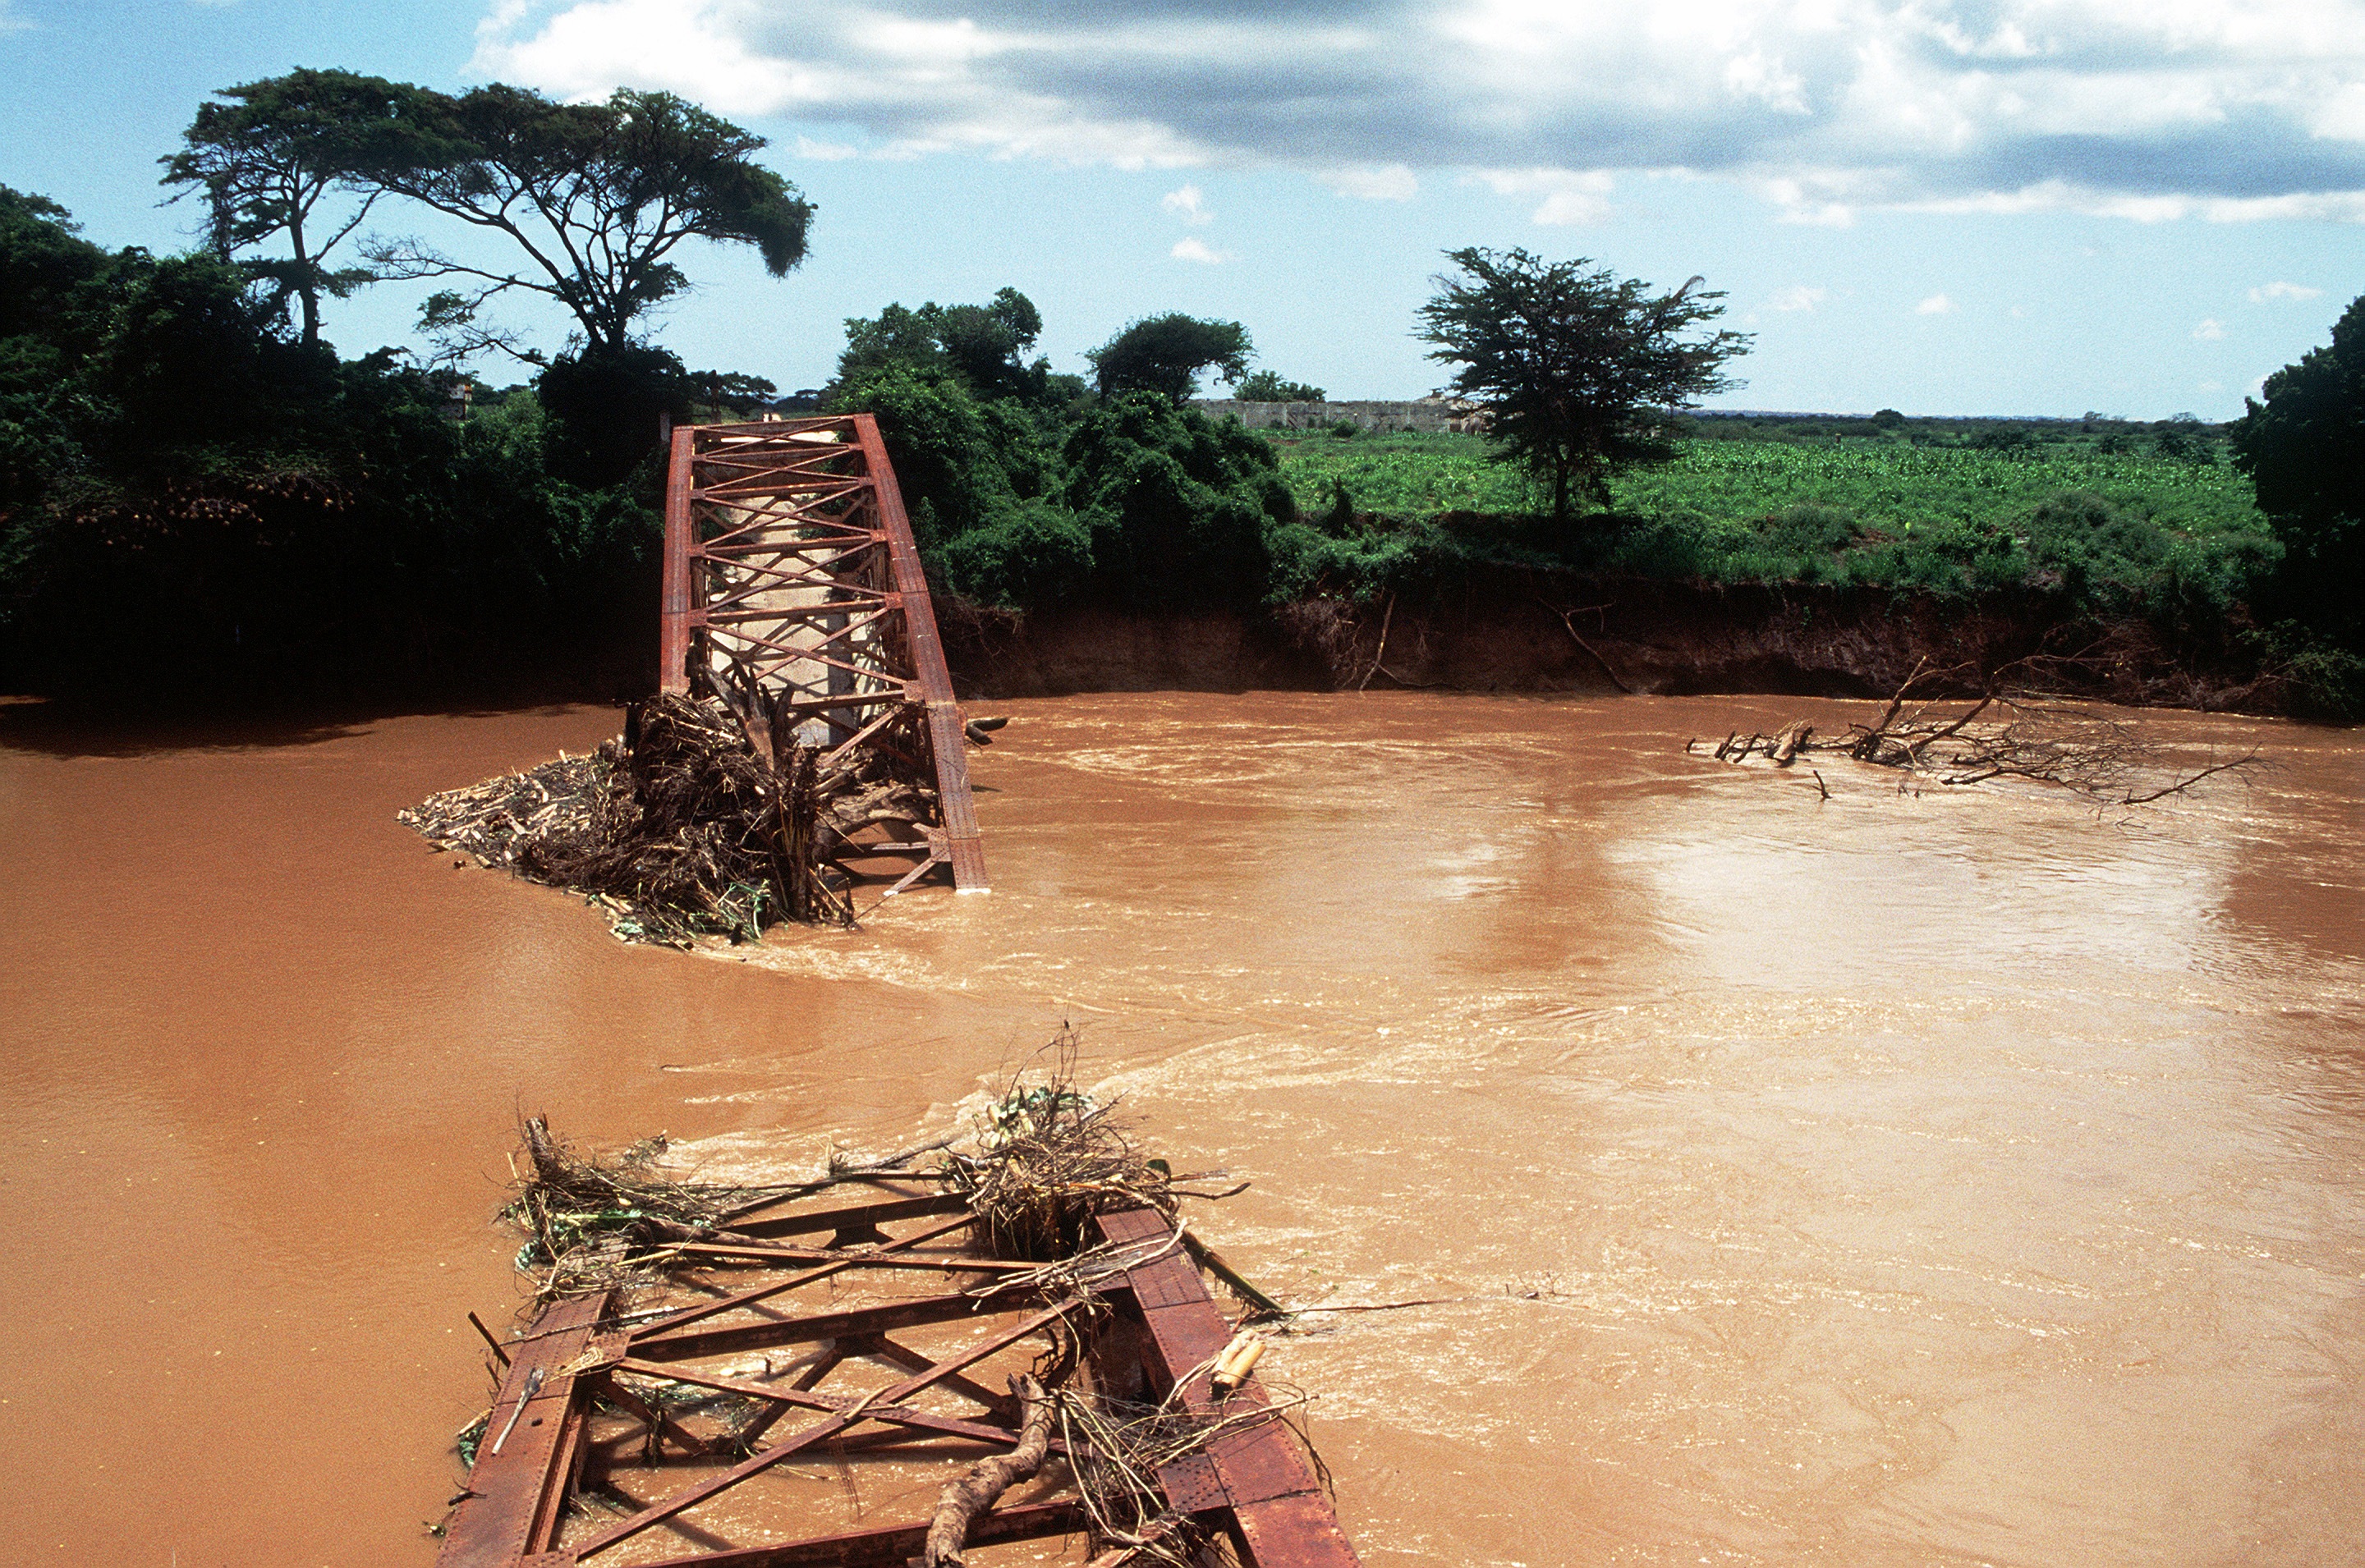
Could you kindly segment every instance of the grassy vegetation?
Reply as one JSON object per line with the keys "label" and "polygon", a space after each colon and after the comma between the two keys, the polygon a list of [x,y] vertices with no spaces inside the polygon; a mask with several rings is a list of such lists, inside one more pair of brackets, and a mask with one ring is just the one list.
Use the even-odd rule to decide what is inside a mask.
{"label": "grassy vegetation", "polygon": [[1702,419],[1676,462],[1616,480],[1614,510],[1560,532],[1532,516],[1541,498],[1518,471],[1488,461],[1482,439],[1451,436],[1276,438],[1283,480],[1322,539],[1296,538],[1292,588],[1315,579],[1351,593],[1480,554],[1717,582],[1860,583],[1953,594],[2019,588],[2057,590],[2100,609],[2168,610],[2231,605],[2278,553],[2248,481],[2224,461],[2213,430],[2194,424],[1912,421],[1909,420]]}

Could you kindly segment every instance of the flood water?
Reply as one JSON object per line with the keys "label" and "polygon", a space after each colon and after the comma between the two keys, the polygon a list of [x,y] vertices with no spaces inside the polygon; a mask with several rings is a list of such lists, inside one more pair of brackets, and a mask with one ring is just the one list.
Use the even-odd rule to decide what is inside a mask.
{"label": "flood water", "polygon": [[2365,1490],[2365,749],[2354,734],[2191,715],[2146,720],[2204,759],[2259,747],[2273,769],[2131,814],[2009,788],[1900,797],[1893,776],[1825,760],[1815,781],[1685,755],[1686,739],[1862,710],[1773,699],[1555,700],[1377,694],[1104,696],[1011,703],[1002,742],[974,760],[993,893],[907,895],[853,933],[797,933],[718,958],[620,946],[578,902],[432,856],[391,814],[430,792],[596,743],[617,721],[601,709],[404,718],[288,735],[86,735],[0,709],[0,1174],[12,1249],[0,1327],[0,1559],[85,1564],[424,1564],[458,1473],[449,1442],[488,1392],[466,1311],[503,1325],[518,1301],[493,1211],[521,1113],[595,1144],[670,1130],[691,1159],[737,1173],[913,1142],[1070,1021],[1103,1093],[1122,1093],[1177,1163],[1225,1166],[1254,1188],[1194,1217],[1241,1270],[1292,1303],[1442,1305],[1306,1316],[1263,1369],[1307,1389],[1344,1522],[1370,1563],[2315,1564],[2359,1560]]}

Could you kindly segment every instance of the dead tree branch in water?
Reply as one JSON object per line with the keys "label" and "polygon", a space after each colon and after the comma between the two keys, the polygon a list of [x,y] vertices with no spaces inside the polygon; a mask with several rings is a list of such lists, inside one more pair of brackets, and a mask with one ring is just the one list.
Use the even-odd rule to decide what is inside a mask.
{"label": "dead tree branch in water", "polygon": [[[1713,752],[1718,760],[1741,763],[1758,754],[1782,767],[1810,753],[1842,753],[1856,761],[1902,771],[1914,780],[1962,788],[2005,778],[2025,779],[2128,808],[2181,793],[2213,776],[2250,768],[2261,761],[2256,750],[2197,768],[2178,768],[2170,747],[2146,735],[2133,721],[2013,689],[2006,683],[2028,660],[1981,674],[1969,665],[1933,669],[1924,658],[1897,689],[1874,723],[1852,725],[1844,735],[1819,740],[1807,722],[1796,721],[1773,735],[1732,734]],[[1972,685],[1977,695],[1959,699],[1960,711],[1946,711],[1947,699],[1915,695],[1941,683]],[[1815,774],[1821,798],[1829,799],[1828,786]]]}
{"label": "dead tree branch in water", "polygon": [[1042,1383],[1030,1373],[1011,1378],[1011,1391],[1023,1411],[1020,1438],[1010,1453],[982,1458],[944,1488],[925,1540],[922,1562],[928,1568],[961,1568],[968,1532],[976,1518],[989,1510],[1010,1487],[1033,1477],[1040,1469],[1048,1452],[1053,1407]]}

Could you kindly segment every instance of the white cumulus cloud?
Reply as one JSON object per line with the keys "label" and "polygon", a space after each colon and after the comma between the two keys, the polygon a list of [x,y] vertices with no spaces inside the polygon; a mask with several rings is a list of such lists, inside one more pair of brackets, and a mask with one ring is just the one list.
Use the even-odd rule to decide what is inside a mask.
{"label": "white cumulus cloud", "polygon": [[1195,225],[1212,222],[1214,215],[1205,206],[1203,192],[1196,185],[1187,184],[1160,197],[1160,207],[1183,218],[1185,222]]}
{"label": "white cumulus cloud", "polygon": [[1231,259],[1229,253],[1214,250],[1194,236],[1188,236],[1172,245],[1170,254],[1176,259],[1208,264],[1217,264]]}
{"label": "white cumulus cloud", "polygon": [[1916,313],[1922,315],[1941,315],[1953,313],[1957,308],[1947,295],[1941,293],[1923,297],[1915,307]]}
{"label": "white cumulus cloud", "polygon": [[1828,296],[1828,291],[1821,287],[1794,285],[1777,290],[1769,301],[1770,308],[1778,312],[1812,312]]}
{"label": "white cumulus cloud", "polygon": [[2248,297],[2254,304],[2285,299],[2304,300],[2319,297],[2324,291],[2318,287],[2302,286],[2281,281],[2276,281],[2248,289]]}
{"label": "white cumulus cloud", "polygon": [[671,89],[734,118],[771,117],[857,139],[884,156],[955,151],[1136,169],[1284,164],[1349,195],[1408,200],[1426,174],[1514,171],[1541,223],[1597,220],[1617,174],[1676,172],[1730,180],[1764,194],[1791,221],[1844,225],[1867,207],[1980,212],[2077,211],[2144,220],[2365,219],[2365,0],[1698,0],[1617,7],[1530,0],[1100,0],[1092,6],[962,0],[496,0],[479,28],[472,72],[577,97],[626,86]]}
{"label": "white cumulus cloud", "polygon": [[1600,221],[1610,214],[1609,197],[1615,187],[1614,175],[1599,171],[1575,172],[1543,167],[1520,170],[1484,169],[1474,172],[1474,178],[1502,196],[1536,196],[1542,198],[1530,216],[1539,225],[1575,226]]}
{"label": "white cumulus cloud", "polygon": [[2201,341],[2220,341],[2225,336],[2222,323],[2214,319],[2205,319],[2193,328],[2191,334],[2193,339]]}

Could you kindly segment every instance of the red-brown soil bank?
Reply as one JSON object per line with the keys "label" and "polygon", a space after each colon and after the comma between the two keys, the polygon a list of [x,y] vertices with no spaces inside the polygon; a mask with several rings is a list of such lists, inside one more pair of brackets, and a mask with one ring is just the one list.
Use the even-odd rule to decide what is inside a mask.
{"label": "red-brown soil bank", "polygon": [[2231,625],[2169,632],[2143,620],[2064,619],[2060,602],[2029,595],[1949,601],[1866,588],[1738,587],[1503,573],[1358,606],[1313,599],[1258,611],[1131,614],[1099,608],[1043,610],[1022,615],[941,605],[947,649],[964,695],[992,699],[1111,690],[1385,688],[1656,694],[1750,693],[1864,698],[1891,692],[1920,665],[1965,670],[1956,689],[2019,660],[2014,680],[2123,702],[2266,713],[2282,711],[2284,690]]}

